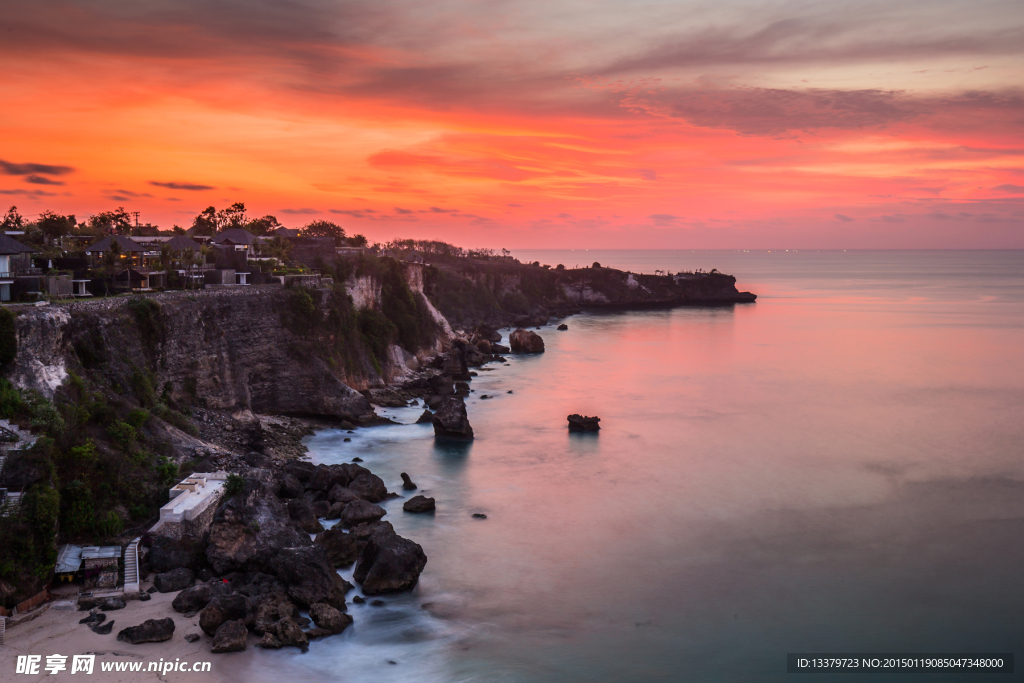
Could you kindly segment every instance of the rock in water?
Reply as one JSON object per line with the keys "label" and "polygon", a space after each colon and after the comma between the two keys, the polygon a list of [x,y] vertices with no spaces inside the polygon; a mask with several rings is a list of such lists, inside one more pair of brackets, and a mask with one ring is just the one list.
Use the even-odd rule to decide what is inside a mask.
{"label": "rock in water", "polygon": [[568,325],[564,323],[557,326],[557,330],[560,331],[564,331],[568,330]]}
{"label": "rock in water", "polygon": [[420,546],[411,540],[401,537],[388,527],[377,528],[369,538],[366,546],[362,552],[354,573],[354,579],[362,584],[363,594],[374,595],[407,591],[415,587],[419,576],[427,562],[427,558]]}
{"label": "rock in water", "polygon": [[423,513],[435,511],[435,499],[426,497],[421,495],[417,495],[404,503],[403,510],[412,513]]}
{"label": "rock in water", "polygon": [[436,438],[470,440],[474,438],[473,430],[469,422],[465,404],[456,397],[447,396],[439,407],[432,420]]}
{"label": "rock in water", "polygon": [[511,351],[519,353],[539,353],[544,352],[544,343],[542,338],[534,332],[522,329],[518,329],[511,333],[510,338]]}
{"label": "rock in water", "polygon": [[433,415],[429,409],[425,409],[422,415],[417,419],[416,424],[432,423]]}
{"label": "rock in water", "polygon": [[318,603],[311,606],[309,610],[310,616],[318,628],[325,629],[334,634],[338,634],[345,630],[353,622],[353,618],[349,615],[341,612],[326,603]]}
{"label": "rock in water", "polygon": [[120,631],[117,636],[117,640],[134,644],[150,642],[160,642],[168,640],[172,637],[175,627],[173,620],[169,617],[162,619],[150,619],[135,627],[129,627]]}
{"label": "rock in water", "polygon": [[413,483],[411,479],[408,474],[404,472],[400,475],[403,481],[403,490],[415,490],[418,488],[414,482]]}
{"label": "rock in water", "polygon": [[154,579],[154,585],[160,593],[177,592],[192,586],[194,582],[194,575],[192,570],[183,567],[167,572],[157,574]]}
{"label": "rock in water", "polygon": [[286,548],[282,549],[270,562],[270,566],[276,575],[287,587],[287,594],[299,604],[307,606],[320,602],[328,601],[335,588],[334,577],[338,576],[328,560],[323,548],[319,546],[307,546]]}
{"label": "rock in water", "polygon": [[214,653],[218,653],[242,651],[246,650],[246,643],[248,635],[248,630],[243,620],[231,620],[223,623],[216,631],[213,638],[213,644],[211,650]]}
{"label": "rock in water", "polygon": [[596,416],[592,417],[583,416],[578,414],[572,414],[567,417],[569,431],[574,432],[597,432],[600,428],[600,418]]}

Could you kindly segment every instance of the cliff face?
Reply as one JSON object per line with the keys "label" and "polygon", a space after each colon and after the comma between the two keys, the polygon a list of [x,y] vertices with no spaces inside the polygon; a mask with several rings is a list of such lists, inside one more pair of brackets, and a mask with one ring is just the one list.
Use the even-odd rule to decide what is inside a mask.
{"label": "cliff face", "polygon": [[[327,416],[360,422],[373,416],[368,401],[346,383],[345,369],[329,365],[307,338],[288,327],[288,292],[275,286],[240,289],[157,295],[151,299],[158,305],[138,306],[139,299],[118,299],[102,302],[85,302],[27,310],[17,318],[18,353],[10,377],[18,387],[36,389],[49,398],[70,371],[85,373],[125,392],[138,391],[140,381],[158,393],[168,391],[176,401],[232,411],[251,410],[258,413]],[[323,298],[327,292],[312,290],[311,295]]]}

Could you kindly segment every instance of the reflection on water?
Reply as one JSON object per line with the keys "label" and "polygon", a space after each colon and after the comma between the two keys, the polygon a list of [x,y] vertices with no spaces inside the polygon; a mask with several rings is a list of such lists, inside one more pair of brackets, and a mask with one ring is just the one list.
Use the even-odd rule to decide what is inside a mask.
{"label": "reflection on water", "polygon": [[[790,258],[783,269],[773,257],[742,257],[769,294],[751,306],[573,316],[566,332],[542,329],[548,352],[479,373],[467,402],[476,442],[434,444],[430,425],[412,425],[422,408],[386,410],[401,424],[346,433],[325,431],[309,439],[314,461],[343,462],[359,456],[397,492],[403,470],[438,504],[433,517],[403,513],[401,498],[383,504],[397,531],[421,543],[430,559],[417,590],[378,607],[352,605],[356,625],[340,637],[315,643],[309,653],[254,652],[237,671],[250,682],[299,675],[310,681],[739,681],[783,679],[787,651],[1014,651],[1024,636],[1024,544],[1024,462],[1021,457],[1024,392],[1024,287],[1021,253],[863,253]],[[575,412],[602,417],[600,434],[568,434],[565,416]]]}

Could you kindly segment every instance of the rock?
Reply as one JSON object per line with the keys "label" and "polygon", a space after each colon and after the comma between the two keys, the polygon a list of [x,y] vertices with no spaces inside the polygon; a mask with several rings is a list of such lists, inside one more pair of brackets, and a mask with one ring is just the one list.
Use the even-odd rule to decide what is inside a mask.
{"label": "rock", "polygon": [[152,599],[152,598],[151,594],[144,592],[140,594],[139,593],[138,600],[143,601],[148,601]]}
{"label": "rock", "polygon": [[497,354],[506,354],[511,352],[511,347],[496,344],[492,344],[492,353]]}
{"label": "rock", "polygon": [[361,596],[358,595],[353,597],[353,603],[358,604],[363,604],[367,601]]}
{"label": "rock", "polygon": [[284,593],[272,593],[260,597],[257,603],[253,623],[253,631],[258,634],[275,633],[276,624],[279,620],[286,617],[294,619],[299,617],[299,610]]}
{"label": "rock", "polygon": [[118,633],[116,640],[133,644],[167,641],[171,638],[175,629],[174,621],[168,617],[163,619],[150,619],[137,626],[125,628]]}
{"label": "rock", "polygon": [[216,597],[207,604],[200,613],[199,627],[208,635],[213,636],[219,627],[227,621],[236,620],[245,620],[249,614],[250,608],[249,600],[244,596],[239,594],[231,594]]}
{"label": "rock", "polygon": [[314,515],[318,518],[326,518],[326,515],[330,512],[331,502],[326,500],[321,500],[313,503],[311,505]]}
{"label": "rock", "polygon": [[376,595],[410,590],[416,585],[419,576],[427,562],[427,558],[420,546],[414,542],[398,535],[391,529],[382,527],[373,532],[361,554],[354,572],[354,579],[361,583],[363,593],[367,595]]}
{"label": "rock", "polygon": [[182,567],[166,572],[157,574],[154,578],[154,585],[160,593],[164,593],[181,591],[193,585],[195,580],[193,572],[189,568]]}
{"label": "rock", "polygon": [[214,571],[222,575],[232,571],[262,570],[282,548],[291,548],[312,545],[310,537],[290,519],[287,507],[264,485],[243,495],[238,495],[220,506],[215,515],[210,529],[206,555]]}
{"label": "rock", "polygon": [[595,416],[593,417],[588,417],[577,414],[572,414],[567,417],[569,431],[574,432],[597,432],[600,428],[600,418]]}
{"label": "rock", "polygon": [[258,647],[269,649],[278,649],[282,647],[281,643],[274,633],[266,632],[258,643]]}
{"label": "rock", "polygon": [[350,566],[357,558],[359,553],[359,548],[357,544],[357,538],[352,534],[346,533],[340,528],[331,528],[317,535],[315,540],[315,544],[322,547],[329,561],[336,569]]}
{"label": "rock", "polygon": [[102,599],[97,606],[103,611],[113,611],[122,609],[126,607],[127,603],[122,597],[108,597]]}
{"label": "rock", "polygon": [[318,533],[324,529],[318,520],[316,515],[310,503],[306,499],[291,499],[287,505],[290,517],[307,533]]}
{"label": "rock", "polygon": [[185,634],[184,638],[187,642],[192,643],[197,641],[200,639],[200,635],[195,633]]}
{"label": "rock", "polygon": [[485,340],[491,343],[495,343],[501,341],[502,335],[489,325],[485,324],[480,324],[475,331],[474,336],[482,340]]}
{"label": "rock", "polygon": [[470,387],[468,383],[464,381],[460,381],[455,383],[455,395],[464,397],[470,395]]}
{"label": "rock", "polygon": [[419,424],[432,423],[433,415],[429,409],[425,409],[419,418],[417,419],[415,424]]}
{"label": "rock", "polygon": [[112,628],[115,622],[112,620],[100,625],[95,625],[90,628],[95,633],[101,635],[107,635],[112,632]]}
{"label": "rock", "polygon": [[273,593],[284,593],[286,588],[283,582],[275,576],[261,572],[254,572],[237,575],[233,575],[230,585],[224,584],[228,592],[236,592],[251,598]]}
{"label": "rock", "polygon": [[482,339],[475,343],[477,348],[482,354],[491,354],[491,342],[486,339]]}
{"label": "rock", "polygon": [[491,397],[490,395],[484,394],[479,398],[484,399],[490,399]]}
{"label": "rock", "polygon": [[442,404],[444,400],[444,396],[440,395],[434,395],[426,399],[426,403],[429,408],[434,409],[438,407]]}
{"label": "rock", "polygon": [[311,640],[318,639],[334,635],[332,631],[328,629],[324,628],[316,627],[317,628],[310,629],[305,632],[307,639]]}
{"label": "rock", "polygon": [[347,612],[346,594],[355,587],[336,572],[332,577],[333,584],[332,591],[324,602],[330,605],[341,612]]}
{"label": "rock", "polygon": [[510,338],[511,351],[518,353],[540,353],[544,351],[544,343],[542,338],[534,332],[526,330],[520,328],[511,333]]}
{"label": "rock", "polygon": [[274,635],[281,646],[293,646],[301,648],[304,652],[308,647],[308,640],[305,634],[295,620],[289,617],[285,617],[278,621],[275,625]]}
{"label": "rock", "polygon": [[408,491],[415,490],[418,488],[414,482],[413,483],[411,479],[407,473],[404,472],[400,474],[403,481],[403,489]]}
{"label": "rock", "polygon": [[285,473],[294,476],[300,482],[304,484],[309,482],[317,467],[309,462],[298,460],[291,460],[286,463],[284,469]]}
{"label": "rock", "polygon": [[351,438],[349,437],[345,437],[343,440],[343,442],[351,442]]}
{"label": "rock", "polygon": [[358,463],[363,462],[363,459],[357,456],[357,457],[352,458],[351,462],[354,463]]}
{"label": "rock", "polygon": [[286,474],[281,478],[280,485],[280,496],[283,498],[298,498],[302,496],[304,490],[301,482],[293,474]]}
{"label": "rock", "polygon": [[218,627],[213,637],[213,644],[211,650],[214,653],[220,653],[242,651],[246,649],[248,633],[244,620],[231,620],[225,622]]}
{"label": "rock", "polygon": [[173,600],[171,604],[174,610],[181,613],[194,612],[200,610],[216,597],[227,594],[231,590],[223,582],[216,580],[212,582],[197,584],[181,591]]}
{"label": "rock", "polygon": [[102,613],[95,613],[90,615],[79,621],[79,624],[87,624],[91,626],[96,625],[102,623],[106,619],[106,615]]}
{"label": "rock", "polygon": [[360,499],[358,495],[347,487],[344,487],[339,484],[335,484],[330,491],[328,495],[328,500],[332,503],[342,503],[343,506],[348,503],[354,500]]}
{"label": "rock", "polygon": [[158,592],[158,591],[156,588],[151,586],[146,592],[149,594],[152,594]]}
{"label": "rock", "polygon": [[202,539],[189,534],[185,534],[179,538],[160,536],[155,537],[149,552],[149,562],[153,571],[160,573],[167,572],[180,568],[198,569],[203,564],[203,546]]}
{"label": "rock", "polygon": [[333,577],[337,576],[334,569],[321,546],[306,546],[282,549],[271,561],[270,565],[274,572],[287,586],[287,593],[294,601],[306,606],[324,601],[330,596],[335,585]]}
{"label": "rock", "polygon": [[332,503],[327,513],[324,517],[325,520],[335,520],[340,519],[342,513],[344,508],[347,503]]}
{"label": "rock", "polygon": [[403,506],[404,511],[412,513],[423,513],[435,511],[435,499],[431,497],[429,498],[422,495],[417,495],[405,502]]}
{"label": "rock", "polygon": [[375,599],[369,602],[370,605],[376,607],[385,606],[386,604],[387,603],[383,600],[379,599]]}
{"label": "rock", "polygon": [[472,517],[476,519],[487,519],[487,515],[483,513],[475,513],[471,515],[473,516]]}
{"label": "rock", "polygon": [[353,618],[349,615],[341,612],[329,605],[324,603],[318,603],[311,606],[309,610],[310,616],[315,624],[320,628],[329,630],[332,634],[338,634],[345,630],[353,622]]}
{"label": "rock", "polygon": [[374,522],[380,520],[387,512],[379,506],[364,500],[358,500],[350,502],[343,510],[340,523],[343,527],[347,528],[368,522]]}
{"label": "rock", "polygon": [[457,398],[449,396],[440,405],[432,420],[435,434],[435,438],[446,439],[471,440],[474,436],[472,428],[469,422],[465,404]]}
{"label": "rock", "polygon": [[564,323],[558,325],[556,329],[559,331],[567,331],[568,329],[568,325]]}
{"label": "rock", "polygon": [[384,483],[380,478],[366,470],[364,470],[348,484],[348,488],[360,498],[371,503],[376,503],[388,498],[388,492]]}

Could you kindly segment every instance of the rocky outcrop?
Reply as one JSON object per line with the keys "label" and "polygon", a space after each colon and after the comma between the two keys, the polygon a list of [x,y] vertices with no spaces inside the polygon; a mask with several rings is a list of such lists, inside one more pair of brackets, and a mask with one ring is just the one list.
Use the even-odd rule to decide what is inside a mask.
{"label": "rocky outcrop", "polygon": [[544,352],[544,343],[542,338],[534,332],[522,329],[517,329],[510,334],[510,343],[511,351],[517,353],[540,353]]}
{"label": "rocky outcrop", "polygon": [[307,500],[301,499],[293,499],[288,502],[287,506],[290,517],[307,533],[318,533],[323,530],[323,526],[320,524],[311,504]]}
{"label": "rocky outcrop", "polygon": [[340,519],[343,527],[347,528],[368,522],[374,522],[380,520],[387,512],[379,506],[364,500],[356,500],[347,504],[343,511]]}
{"label": "rocky outcrop", "polygon": [[590,417],[584,416],[577,414],[572,414],[567,417],[569,432],[597,432],[600,428],[600,418],[596,416]]}
{"label": "rocky outcrop", "polygon": [[435,433],[435,438],[445,439],[470,440],[474,438],[473,430],[469,422],[465,404],[458,397],[448,396],[442,401],[433,417],[432,421]]}
{"label": "rocky outcrop", "polygon": [[147,620],[140,625],[123,629],[118,634],[116,640],[133,644],[152,642],[161,642],[171,639],[175,628],[173,620],[168,617],[160,620],[153,619]]}
{"label": "rocky outcrop", "polygon": [[415,490],[418,488],[407,473],[403,472],[400,475],[403,481],[403,489],[408,491]]}
{"label": "rocky outcrop", "polygon": [[195,579],[193,572],[186,568],[182,567],[168,572],[157,574],[154,579],[154,585],[159,592],[163,593],[180,591],[187,588],[193,584]]}
{"label": "rocky outcrop", "polygon": [[431,497],[426,497],[422,495],[417,495],[405,502],[403,506],[404,511],[412,513],[423,513],[435,511],[435,499]]}
{"label": "rocky outcrop", "polygon": [[316,536],[315,544],[323,548],[329,562],[336,568],[344,568],[349,566],[357,559],[360,549],[358,545],[356,536],[350,533],[345,533],[341,528],[332,528]]}
{"label": "rocky outcrop", "polygon": [[332,596],[336,587],[334,577],[338,576],[321,546],[308,545],[303,547],[286,548],[277,553],[269,563],[275,575],[279,577],[287,587],[287,594],[297,603],[304,606],[326,601]]}
{"label": "rocky outcrop", "polygon": [[227,594],[230,590],[228,586],[220,580],[214,579],[209,582],[195,585],[181,591],[172,601],[172,608],[176,611],[181,613],[194,612],[202,609],[212,600],[216,597]]}
{"label": "rocky outcrop", "polygon": [[311,606],[309,610],[310,617],[317,627],[324,629],[333,634],[338,634],[345,630],[353,622],[353,618],[349,614],[341,612],[326,603],[318,603]]}
{"label": "rocky outcrop", "polygon": [[379,527],[370,536],[361,554],[354,573],[354,578],[361,584],[364,595],[375,595],[407,591],[414,587],[427,562],[427,558],[421,547],[413,541],[401,537],[388,527]]}
{"label": "rocky outcrop", "polygon": [[163,536],[157,536],[153,539],[149,554],[149,563],[152,569],[157,572],[166,572],[180,568],[186,568],[196,571],[203,565],[203,546],[202,539],[190,534],[185,534],[179,537]]}
{"label": "rocky outcrop", "polygon": [[214,653],[220,653],[242,651],[246,649],[248,634],[248,630],[243,620],[225,621],[216,631],[213,638],[213,644],[211,650]]}
{"label": "rocky outcrop", "polygon": [[213,636],[222,624],[231,620],[244,620],[248,617],[250,610],[250,604],[246,596],[239,594],[230,594],[216,597],[207,604],[200,613],[199,626],[208,635]]}

